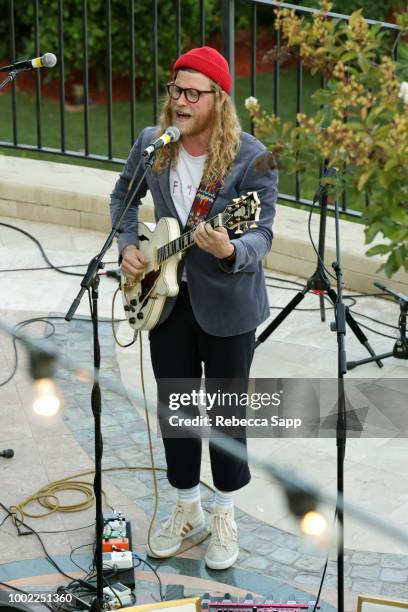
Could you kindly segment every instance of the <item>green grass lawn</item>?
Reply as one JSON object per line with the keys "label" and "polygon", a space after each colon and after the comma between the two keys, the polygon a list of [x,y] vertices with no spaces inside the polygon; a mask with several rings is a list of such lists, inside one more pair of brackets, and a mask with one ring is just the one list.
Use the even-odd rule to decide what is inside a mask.
{"label": "green grass lawn", "polygon": [[[19,144],[37,145],[37,135],[35,95],[17,91],[17,139]],[[130,123],[130,104],[123,102],[113,103],[113,156],[117,158],[126,158],[131,146]],[[89,108],[89,131],[90,153],[105,156],[108,150],[107,131],[107,105],[91,104]],[[42,146],[60,149],[61,145],[60,128],[60,110],[58,102],[43,98],[41,106],[42,128]],[[296,108],[296,69],[282,69],[280,77],[280,115],[284,121],[295,120]],[[66,150],[84,152],[84,114],[80,107],[77,111],[65,110]],[[115,170],[121,167],[116,164],[7,148],[0,148],[1,154],[48,160]],[[13,142],[11,93],[7,91],[0,96],[0,141]],[[273,111],[274,87],[274,74],[258,75],[256,95],[262,106],[269,111]],[[250,95],[250,78],[240,77],[236,79],[236,106],[244,130],[250,131],[249,116],[244,106],[244,99]],[[145,126],[154,124],[153,113],[153,105],[151,100],[136,100],[136,129],[137,133]],[[303,78],[302,110],[306,113],[313,111],[312,94],[319,86],[319,77],[313,77],[305,71]],[[318,170],[311,169],[310,175],[303,180],[301,197],[311,198],[317,188]],[[295,195],[294,177],[280,173],[279,192]],[[361,205],[349,202],[349,207],[359,209]]]}

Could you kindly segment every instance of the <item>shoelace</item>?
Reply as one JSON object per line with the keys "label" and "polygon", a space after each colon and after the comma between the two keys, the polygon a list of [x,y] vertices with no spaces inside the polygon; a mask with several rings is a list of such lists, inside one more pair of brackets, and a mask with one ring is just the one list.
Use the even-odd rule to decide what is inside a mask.
{"label": "shoelace", "polygon": [[169,518],[163,525],[163,531],[170,529],[170,535],[178,535],[181,530],[182,526],[181,520],[183,513],[183,509],[181,505],[177,504],[172,514]]}
{"label": "shoelace", "polygon": [[227,546],[228,539],[236,540],[236,534],[231,523],[231,520],[228,514],[216,514],[212,516],[211,524],[210,528],[212,535],[216,534],[215,535],[217,542],[220,546],[226,548]]}

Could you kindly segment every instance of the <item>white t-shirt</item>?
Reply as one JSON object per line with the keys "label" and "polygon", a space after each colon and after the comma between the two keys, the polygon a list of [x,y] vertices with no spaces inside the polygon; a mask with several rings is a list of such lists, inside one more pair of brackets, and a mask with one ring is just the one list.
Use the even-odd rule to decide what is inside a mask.
{"label": "white t-shirt", "polygon": [[[204,167],[207,155],[195,156],[190,155],[181,144],[176,167],[170,169],[169,181],[170,183],[170,192],[179,218],[183,227],[185,225],[204,172]],[[187,281],[185,269],[183,271],[182,280]]]}

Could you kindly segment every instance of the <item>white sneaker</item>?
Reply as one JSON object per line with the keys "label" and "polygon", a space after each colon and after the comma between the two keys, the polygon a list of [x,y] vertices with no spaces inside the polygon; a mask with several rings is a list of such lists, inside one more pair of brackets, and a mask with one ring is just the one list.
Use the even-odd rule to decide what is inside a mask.
{"label": "white sneaker", "polygon": [[201,502],[183,502],[179,501],[174,508],[172,513],[157,532],[150,538],[150,547],[147,543],[147,553],[150,557],[159,558],[173,556],[180,548],[183,540],[200,532],[206,527],[204,513],[201,506]]}
{"label": "white sneaker", "polygon": [[227,569],[233,565],[238,558],[239,550],[237,531],[237,526],[234,517],[234,508],[225,508],[218,506],[214,506],[210,526],[211,537],[205,557],[205,563],[210,569],[219,570]]}

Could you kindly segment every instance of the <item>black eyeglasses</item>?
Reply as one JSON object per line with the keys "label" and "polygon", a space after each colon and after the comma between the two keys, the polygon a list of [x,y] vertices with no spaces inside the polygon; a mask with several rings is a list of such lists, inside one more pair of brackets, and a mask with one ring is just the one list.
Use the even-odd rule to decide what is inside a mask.
{"label": "black eyeglasses", "polygon": [[175,84],[176,83],[171,82],[166,85],[167,92],[170,97],[175,100],[179,99],[183,92],[188,102],[193,103],[197,103],[201,95],[201,94],[208,93],[214,94],[217,92],[214,90],[198,90],[194,88],[182,88]]}

